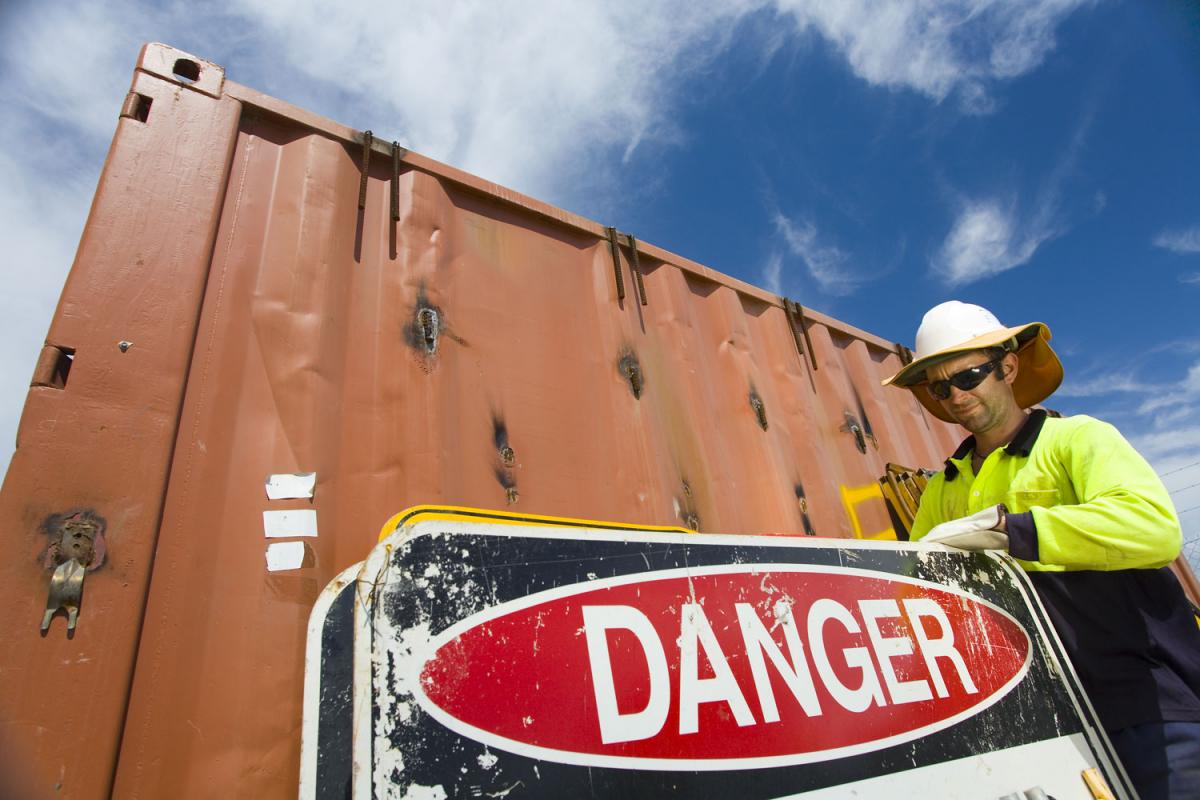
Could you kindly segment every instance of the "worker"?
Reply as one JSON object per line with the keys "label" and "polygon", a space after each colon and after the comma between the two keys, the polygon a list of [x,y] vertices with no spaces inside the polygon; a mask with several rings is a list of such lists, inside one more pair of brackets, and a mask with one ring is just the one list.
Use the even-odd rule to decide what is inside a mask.
{"label": "worker", "polygon": [[1049,345],[1051,331],[1040,322],[1009,328],[980,306],[950,300],[927,312],[916,335],[914,360],[882,383],[907,388],[934,417],[962,425],[970,434],[928,483],[912,526],[911,537],[968,550],[1007,550],[1027,572],[1133,784],[1144,800],[1200,798],[1200,630],[1177,579],[1167,566],[1181,552],[1181,529],[1168,493],[1155,472],[1111,424],[1083,415],[1060,418],[1036,407],[1062,383],[1062,365]]}

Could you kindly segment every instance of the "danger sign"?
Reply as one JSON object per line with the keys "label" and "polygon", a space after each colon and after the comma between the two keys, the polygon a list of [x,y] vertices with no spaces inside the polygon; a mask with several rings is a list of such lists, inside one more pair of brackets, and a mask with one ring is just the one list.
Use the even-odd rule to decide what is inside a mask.
{"label": "danger sign", "polygon": [[1092,797],[1081,773],[1098,769],[1120,798],[1123,784],[1107,743],[1021,571],[1005,556],[953,552],[933,546],[545,528],[431,521],[400,530],[376,548],[357,576],[354,648],[353,796],[637,796],[673,792],[692,797],[840,797],[852,788],[858,797],[1004,796],[1037,788],[1056,799]]}
{"label": "danger sign", "polygon": [[[417,687],[420,704],[447,727],[514,752],[570,763],[691,770],[708,770],[804,763],[893,745],[935,731],[1000,699],[1025,675],[1031,651],[1027,634],[1009,614],[967,594],[916,581],[843,568],[744,564],[646,573],[578,584],[491,607],[450,627],[431,642],[433,654],[422,667]],[[561,708],[579,709],[581,716],[563,717]]]}

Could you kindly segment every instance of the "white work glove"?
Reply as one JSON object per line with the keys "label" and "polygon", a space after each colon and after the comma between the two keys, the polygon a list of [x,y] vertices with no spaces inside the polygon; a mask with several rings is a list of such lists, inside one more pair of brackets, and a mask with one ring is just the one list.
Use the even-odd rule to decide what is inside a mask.
{"label": "white work glove", "polygon": [[1007,511],[1002,504],[988,508],[969,516],[945,522],[934,527],[919,541],[937,543],[968,551],[997,550],[1008,550],[1009,536],[999,530]]}

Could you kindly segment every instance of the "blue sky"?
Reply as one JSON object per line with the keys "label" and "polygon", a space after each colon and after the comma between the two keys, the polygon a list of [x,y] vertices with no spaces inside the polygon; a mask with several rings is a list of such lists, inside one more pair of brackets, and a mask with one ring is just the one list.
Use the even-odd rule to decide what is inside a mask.
{"label": "blue sky", "polygon": [[33,364],[71,260],[139,47],[143,41],[164,41],[224,66],[229,78],[576,212],[897,341],[910,343],[925,309],[950,297],[985,304],[1009,325],[1038,319],[1050,324],[1068,379],[1048,404],[1066,413],[1089,413],[1115,422],[1162,474],[1182,514],[1186,538],[1200,540],[1200,12],[1198,3],[1059,0],[894,0],[890,2],[790,0],[412,3],[231,2],[145,3],[115,0],[108,3],[6,3],[0,13],[0,101],[0,230],[6,245],[0,315],[0,462],[6,461]]}

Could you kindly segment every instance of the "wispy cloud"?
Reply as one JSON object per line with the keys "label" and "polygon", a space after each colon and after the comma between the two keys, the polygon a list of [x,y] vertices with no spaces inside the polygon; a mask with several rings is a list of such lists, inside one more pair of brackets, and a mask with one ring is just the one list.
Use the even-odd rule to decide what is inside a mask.
{"label": "wispy cloud", "polygon": [[1147,385],[1131,376],[1114,375],[1107,372],[1105,374],[1088,379],[1066,380],[1055,392],[1055,397],[1066,397],[1077,398],[1105,396],[1120,393],[1141,393],[1147,391]]}
{"label": "wispy cloud", "polygon": [[1200,224],[1187,228],[1162,231],[1154,237],[1153,244],[1157,247],[1181,254],[1200,253]]}
{"label": "wispy cloud", "polygon": [[794,220],[776,211],[773,217],[775,228],[782,237],[790,252],[801,260],[810,276],[816,281],[821,290],[831,295],[840,296],[852,293],[863,281],[851,268],[849,255],[835,245],[820,241],[816,226],[811,221],[803,219]]}
{"label": "wispy cloud", "polygon": [[770,255],[761,272],[763,281],[766,288],[773,294],[780,295],[784,294],[782,286],[782,271],[783,259],[781,253],[775,252]]}
{"label": "wispy cloud", "polygon": [[877,86],[913,89],[939,102],[956,93],[964,110],[982,114],[994,109],[993,86],[999,81],[1025,74],[1039,65],[1055,45],[1054,31],[1061,21],[1089,0],[1046,0],[1042,2],[1012,2],[1008,0],[946,0],[942,3],[907,0],[880,3],[867,0],[776,0],[777,9],[791,15],[801,30],[814,29],[836,46],[859,77]]}
{"label": "wispy cloud", "polygon": [[[1015,199],[1004,200],[997,196],[960,200],[955,220],[941,247],[931,260],[932,269],[951,287],[959,287],[1027,264],[1042,244],[1062,234],[1066,228],[1061,207],[1063,185],[1075,171],[1095,114],[1095,100],[1085,99],[1078,123],[1058,160],[1042,181],[1029,210],[1022,214]],[[1093,199],[1093,211],[1099,210]]]}
{"label": "wispy cloud", "polygon": [[1200,443],[1200,360],[1189,366],[1180,380],[1160,385],[1145,385],[1141,388],[1144,399],[1138,404],[1134,413],[1143,426],[1142,433],[1130,438],[1149,460],[1160,460],[1189,454],[1194,456]]}
{"label": "wispy cloud", "polygon": [[1200,272],[1195,272],[1182,275],[1179,278],[1180,282],[1193,285],[1200,285]]}
{"label": "wispy cloud", "polygon": [[961,209],[940,250],[933,260],[933,269],[952,287],[965,285],[1027,263],[1041,244],[1056,234],[1056,230],[1041,221],[1023,225],[1018,219],[1012,204],[1004,204],[994,199],[967,202]]}

